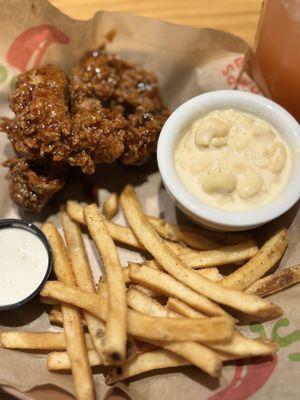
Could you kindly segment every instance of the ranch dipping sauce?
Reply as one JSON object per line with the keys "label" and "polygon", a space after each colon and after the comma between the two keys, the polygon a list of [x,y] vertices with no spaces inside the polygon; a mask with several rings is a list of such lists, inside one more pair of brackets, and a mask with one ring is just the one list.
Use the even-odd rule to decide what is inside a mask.
{"label": "ranch dipping sauce", "polygon": [[0,307],[12,305],[21,301],[32,295],[41,284],[47,274],[49,263],[49,255],[46,247],[42,240],[35,234],[28,229],[17,226],[6,226],[0,227],[0,253],[1,257],[0,268]]}
{"label": "ranch dipping sauce", "polygon": [[182,181],[191,193],[204,202],[214,207],[232,211],[241,211],[248,210],[262,206],[270,202],[282,192],[289,179],[292,167],[292,152],[287,144],[271,124],[249,113],[232,109],[212,111],[195,121],[184,133],[175,150],[175,166]]}

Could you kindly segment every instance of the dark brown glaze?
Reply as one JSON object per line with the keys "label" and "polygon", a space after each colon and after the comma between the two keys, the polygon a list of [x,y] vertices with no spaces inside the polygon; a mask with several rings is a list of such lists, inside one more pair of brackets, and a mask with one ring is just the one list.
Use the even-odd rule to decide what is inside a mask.
{"label": "dark brown glaze", "polygon": [[7,133],[16,152],[19,156],[29,160],[61,162],[65,160],[69,154],[70,148],[68,137],[71,131],[71,121],[68,106],[68,79],[65,73],[58,68],[52,65],[36,68],[19,75],[14,89],[10,97],[10,106],[15,115],[15,119]]}
{"label": "dark brown glaze", "polygon": [[155,75],[138,66],[121,60],[115,55],[105,53],[102,48],[98,50],[87,53],[80,63],[73,70],[71,81],[71,97],[72,111],[76,114],[81,104],[87,99],[97,99],[103,107],[112,109],[118,112],[127,119],[128,124],[124,138],[124,152],[120,158],[121,162],[127,165],[138,165],[146,162],[150,154],[155,151],[159,133],[169,113],[162,103],[159,93],[158,84]]}
{"label": "dark brown glaze", "polygon": [[107,53],[101,48],[85,54],[79,64],[73,68],[70,86],[66,74],[57,67],[50,65],[28,71],[18,77],[15,87],[10,97],[10,106],[15,115],[14,119],[3,118],[0,122],[0,130],[6,132],[19,159],[5,163],[10,169],[9,175],[11,180],[11,196],[18,205],[26,209],[40,211],[51,197],[63,186],[64,182],[61,176],[57,176],[58,169],[68,166],[79,167],[85,175],[95,173],[95,165],[103,163],[111,163],[119,159],[124,165],[138,165],[144,163],[155,150],[160,131],[169,113],[162,103],[160,96],[156,76],[140,67],[122,60],[116,55]]}
{"label": "dark brown glaze", "polygon": [[60,177],[55,177],[56,173],[53,169],[48,170],[43,166],[32,166],[23,158],[18,158],[18,159],[6,161],[3,165],[9,167],[10,189],[10,195],[14,202],[20,206],[20,207],[29,211],[35,211],[40,212],[56,192],[58,192],[64,185],[64,179]]}
{"label": "dark brown glaze", "polygon": [[94,173],[96,164],[105,163],[111,163],[120,157],[124,150],[124,142],[125,130],[128,126],[128,122],[119,112],[108,109],[102,107],[100,101],[93,99],[86,99],[81,103],[73,117],[72,124],[73,133],[72,138],[72,153],[68,160],[70,166],[78,166],[82,169],[83,173],[90,174]]}
{"label": "dark brown glaze", "polygon": [[165,109],[158,109],[151,112],[146,111],[141,107],[139,107],[134,114],[130,114],[128,117],[130,127],[127,132],[125,143],[125,149],[120,159],[124,165],[139,165],[144,163],[149,158],[150,154],[155,152],[159,135],[162,127],[165,121],[169,116],[169,112]]}

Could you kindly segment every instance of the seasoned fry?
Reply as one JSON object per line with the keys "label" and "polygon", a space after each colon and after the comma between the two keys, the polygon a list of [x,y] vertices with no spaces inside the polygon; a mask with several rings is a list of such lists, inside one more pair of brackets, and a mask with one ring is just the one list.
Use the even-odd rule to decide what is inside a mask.
{"label": "seasoned fry", "polygon": [[226,277],[221,281],[221,285],[228,288],[232,288],[240,290],[245,290],[260,278],[278,262],[282,256],[288,244],[288,235],[286,229],[282,229],[277,232],[264,244],[256,255],[244,265]]}
{"label": "seasoned fry", "polygon": [[127,292],[127,303],[129,307],[136,311],[140,312],[144,314],[149,315],[160,317],[178,317],[178,314],[172,311],[168,311],[165,307],[155,300],[150,297],[146,294],[140,290],[136,288],[130,288]]}
{"label": "seasoned fry", "polygon": [[163,272],[163,268],[159,265],[155,259],[151,260],[147,260],[143,263],[147,266],[153,268],[157,270],[162,270]]}
{"label": "seasoned fry", "polygon": [[203,276],[213,281],[217,282],[222,280],[223,278],[223,276],[216,267],[211,267],[209,268],[205,268],[197,270],[196,271]]}
{"label": "seasoned fry", "polygon": [[[63,326],[63,318],[62,313],[59,306],[59,308],[55,308],[58,306],[55,306],[50,310],[49,315],[49,321],[50,323],[58,325]],[[83,318],[82,320],[82,323],[83,327],[86,327],[86,322]]]}
{"label": "seasoned fry", "polygon": [[208,299],[185,285],[163,271],[155,270],[146,266],[141,266],[137,267],[135,264],[129,263],[129,269],[130,279],[134,282],[140,284],[164,295],[178,298],[197,310],[209,315],[228,315],[222,308]]}
{"label": "seasoned fry", "polygon": [[[114,240],[121,243],[134,248],[139,249],[145,249],[143,245],[139,241],[133,232],[130,228],[115,224],[109,221],[105,220],[105,224],[108,231]],[[66,209],[70,217],[77,222],[84,224],[86,223],[83,214],[83,207],[76,202],[72,201],[68,201]],[[191,252],[195,256],[197,256],[197,252],[189,248],[178,243],[173,242],[165,239],[165,242],[176,254],[182,251],[185,255]]]}
{"label": "seasoned fry", "polygon": [[[52,352],[48,354],[47,359],[47,368],[49,371],[68,370],[71,368],[70,360],[67,352],[59,351],[61,352]],[[103,359],[99,354],[99,353],[94,350],[89,350],[88,353],[88,357],[90,366],[96,366],[103,365],[104,363]]]}
{"label": "seasoned fry", "polygon": [[[142,245],[137,239],[131,229],[123,226],[112,223],[109,221],[105,221],[107,229],[114,240],[116,241],[137,249],[145,249]],[[67,201],[66,209],[69,216],[77,222],[82,224],[86,224],[83,213],[83,207],[78,203],[74,201]]]}
{"label": "seasoned fry", "polygon": [[[217,317],[193,319],[187,318],[163,318],[146,316],[132,310],[128,310],[128,333],[136,337],[151,340],[180,341],[193,341],[208,342],[225,341],[230,340],[233,333],[234,323],[232,319],[225,317]],[[105,321],[107,316],[107,301],[96,294],[83,292],[76,288],[67,286],[57,281],[48,281],[41,292],[41,296],[48,296],[63,302],[71,304],[86,310]]]}
{"label": "seasoned fry", "polygon": [[119,209],[118,197],[116,193],[111,193],[108,198],[104,201],[102,209],[103,213],[105,217],[108,221],[110,220],[118,213]]}
{"label": "seasoned fry", "polygon": [[[4,332],[0,332],[0,335],[3,348],[17,349],[38,350],[66,350],[66,343],[65,336],[64,332],[37,332],[15,331],[8,331]],[[93,345],[89,334],[85,334],[85,341],[88,349],[93,349]]]}
{"label": "seasoned fry", "polygon": [[204,251],[200,252],[195,251],[191,252],[190,249],[177,252],[177,254],[182,261],[188,266],[194,268],[200,268],[213,267],[220,266],[247,260],[254,256],[257,252],[258,248],[253,240],[249,240],[237,244],[228,246],[213,250]]}
{"label": "seasoned fry", "polygon": [[[49,317],[49,321],[50,323],[62,326],[63,324],[63,318],[62,313],[59,306],[57,309],[55,305],[50,311],[48,317]],[[41,298],[42,300],[42,297]]]}
{"label": "seasoned fry", "polygon": [[[219,375],[222,364],[221,358],[211,350],[199,343],[191,342],[177,342],[167,343],[164,341],[152,341],[151,343],[170,351],[171,351],[185,358],[198,367],[214,377]],[[161,305],[156,301],[145,294],[135,289],[130,289],[127,295],[129,305],[135,310],[152,316],[169,317],[178,318],[178,314],[171,311]]]}
{"label": "seasoned fry", "polygon": [[287,288],[300,282],[300,264],[292,267],[284,269],[280,271],[265,277],[257,281],[246,290],[247,294],[248,293],[254,294],[260,297],[264,297],[283,290]]}
{"label": "seasoned fry", "polygon": [[195,310],[184,302],[178,299],[173,297],[169,297],[167,304],[168,309],[172,311],[187,317],[190,318],[197,318],[205,316],[205,315],[200,312],[196,310]]}
{"label": "seasoned fry", "polygon": [[85,224],[85,221],[83,213],[83,209],[85,205],[83,205],[73,200],[68,200],[66,204],[66,210],[69,216],[75,221],[82,224]]}
{"label": "seasoned fry", "polygon": [[165,245],[159,236],[149,223],[142,211],[141,206],[132,186],[127,185],[121,196],[121,204],[123,208],[128,222],[140,241],[166,271],[179,281],[185,284],[199,293],[219,303],[227,305],[233,308],[256,316],[274,318],[282,315],[282,311],[278,306],[252,295],[223,287],[217,283],[209,280],[191,269],[187,268],[183,262]]}
{"label": "seasoned fry", "polygon": [[98,284],[97,291],[98,295],[104,297],[102,298],[108,299],[108,288],[106,280],[104,276],[101,276],[99,281]]}
{"label": "seasoned fry", "polygon": [[[213,281],[219,281],[223,279],[223,276],[216,267],[208,267],[210,268],[205,268],[197,269],[196,271],[200,274]],[[147,266],[158,270],[163,270],[163,268],[158,264],[156,260],[147,260],[143,263]]]}
{"label": "seasoned fry", "polygon": [[162,219],[155,217],[147,216],[148,220],[161,237],[165,239],[177,242],[181,241],[185,243],[191,247],[198,250],[207,250],[214,249],[220,247],[220,245],[214,241],[204,236],[197,232],[193,231],[187,227],[182,227],[182,226],[167,222]]}
{"label": "seasoned fry", "polygon": [[[67,248],[77,285],[81,290],[88,292],[95,293],[95,290],[92,273],[90,267],[86,252],[83,242],[80,229],[77,223],[71,220],[71,219],[65,211],[61,211],[61,221],[67,245]],[[99,332],[104,332],[105,328],[102,321],[85,311],[84,315],[88,330],[91,336],[94,345],[94,349],[98,352],[101,358],[103,358],[104,338]]]}
{"label": "seasoned fry", "polygon": [[[215,351],[222,353],[223,360],[231,360],[237,358],[243,358],[269,355],[275,352],[278,348],[277,344],[271,341],[258,339],[250,339],[243,336],[236,330],[231,341],[227,343],[223,344],[217,344],[207,345]],[[194,310],[190,307],[174,298],[169,298],[168,303],[168,308],[176,311],[180,314],[186,317],[195,318],[201,317],[198,312]]]}
{"label": "seasoned fry", "polygon": [[207,345],[215,350],[218,350],[225,353],[238,356],[243,358],[247,358],[259,356],[264,356],[272,354],[278,350],[278,346],[277,343],[270,340],[253,339],[247,338],[242,335],[236,330],[232,339],[229,343],[219,344]]}
{"label": "seasoned fry", "polygon": [[40,302],[44,304],[55,306],[59,305],[60,304],[56,301],[52,299],[48,298],[40,298]]}
{"label": "seasoned fry", "polygon": [[154,351],[141,354],[119,367],[114,367],[110,368],[106,376],[106,384],[110,385],[114,383],[152,370],[166,368],[182,366],[186,365],[190,365],[190,362],[168,351],[162,350],[158,350]]}
{"label": "seasoned fry", "polygon": [[66,342],[64,333],[42,332],[36,332],[8,331],[6,332],[1,332],[1,340],[3,348],[16,349],[49,350],[66,350]]}
{"label": "seasoned fry", "polygon": [[[71,363],[71,367],[77,399],[81,400],[94,399],[95,397],[91,370],[88,359],[87,350],[82,327],[80,313],[76,308],[66,305],[62,305],[62,310],[64,330],[67,344],[67,350]],[[43,226],[43,231],[48,239],[52,249],[54,260],[54,270],[57,277],[60,281],[70,286],[75,286],[75,280],[71,265],[67,255],[63,241],[55,226],[51,223],[48,223]]]}
{"label": "seasoned fry", "polygon": [[106,324],[104,351],[105,359],[108,364],[120,364],[125,360],[126,356],[127,328],[127,315],[126,292],[126,288],[120,263],[118,254],[112,238],[108,232],[105,224],[103,215],[99,212],[98,208],[95,204],[84,208],[84,216],[90,233],[102,258],[106,276],[106,280],[108,288],[108,312]]}
{"label": "seasoned fry", "polygon": [[[157,226],[162,224],[156,221],[163,221],[165,229],[166,229],[164,238],[169,240],[182,241],[191,247],[198,250],[207,250],[201,246],[204,241],[207,243],[207,247],[216,248],[218,243],[225,245],[231,245],[239,243],[249,239],[249,235],[237,233],[227,233],[224,235],[223,233],[208,231],[198,227],[197,228],[177,226],[177,225],[168,223],[155,217],[149,217],[152,221],[149,221]],[[122,243],[138,248],[143,248],[139,242],[131,236],[130,229],[114,224],[108,224],[108,229],[114,240],[120,241]],[[80,223],[85,225],[85,221],[83,215],[83,206],[75,201],[69,200],[66,207],[67,211],[71,218]],[[119,232],[117,228],[121,228]],[[163,234],[161,230],[160,234]]]}

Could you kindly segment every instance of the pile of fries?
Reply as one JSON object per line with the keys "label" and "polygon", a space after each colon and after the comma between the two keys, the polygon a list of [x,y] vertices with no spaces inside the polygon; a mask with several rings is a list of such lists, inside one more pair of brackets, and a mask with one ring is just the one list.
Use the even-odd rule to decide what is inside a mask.
{"label": "pile of fries", "polygon": [[[269,355],[277,350],[277,344],[269,340],[247,338],[238,331],[236,324],[246,314],[256,320],[274,319],[282,315],[282,309],[264,297],[288,287],[300,281],[300,266],[295,266],[264,277],[280,260],[288,244],[287,230],[281,228],[259,249],[253,239],[243,234],[206,232],[202,230],[175,225],[158,218],[146,216],[132,186],[127,185],[119,199],[114,193],[105,202],[101,211],[96,204],[83,206],[73,201],[68,202],[65,210],[61,210],[61,221],[64,233],[64,240],[53,223],[46,223],[42,228],[52,247],[54,259],[54,270],[57,280],[47,282],[40,294],[42,302],[53,304],[49,317],[50,323],[63,326],[63,332],[1,332],[1,344],[3,348],[49,350],[47,357],[47,367],[50,371],[71,370],[78,399],[87,400],[95,398],[91,367],[105,365],[106,383],[111,384],[151,370],[188,365],[194,365],[213,377],[219,377],[223,363],[237,359]],[[81,234],[84,224],[87,228],[103,261],[104,272],[96,288]],[[130,263],[122,268],[115,242],[120,246],[129,246],[142,253],[145,260],[142,264]],[[129,226],[121,226],[110,221],[118,212],[120,203]],[[225,277],[221,272],[222,267],[229,264],[237,266],[235,271]]]}

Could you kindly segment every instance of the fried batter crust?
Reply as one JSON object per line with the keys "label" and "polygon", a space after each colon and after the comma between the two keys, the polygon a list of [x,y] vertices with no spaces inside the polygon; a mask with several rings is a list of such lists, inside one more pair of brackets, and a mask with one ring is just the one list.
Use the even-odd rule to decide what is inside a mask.
{"label": "fried batter crust", "polygon": [[55,173],[54,170],[47,171],[43,171],[44,166],[37,166],[39,165],[32,166],[23,158],[18,158],[18,159],[6,161],[4,164],[5,167],[9,167],[10,189],[10,195],[14,202],[23,208],[29,211],[35,211],[40,212],[56,192],[60,190],[64,185],[65,182],[63,178],[59,177],[55,177]]}

